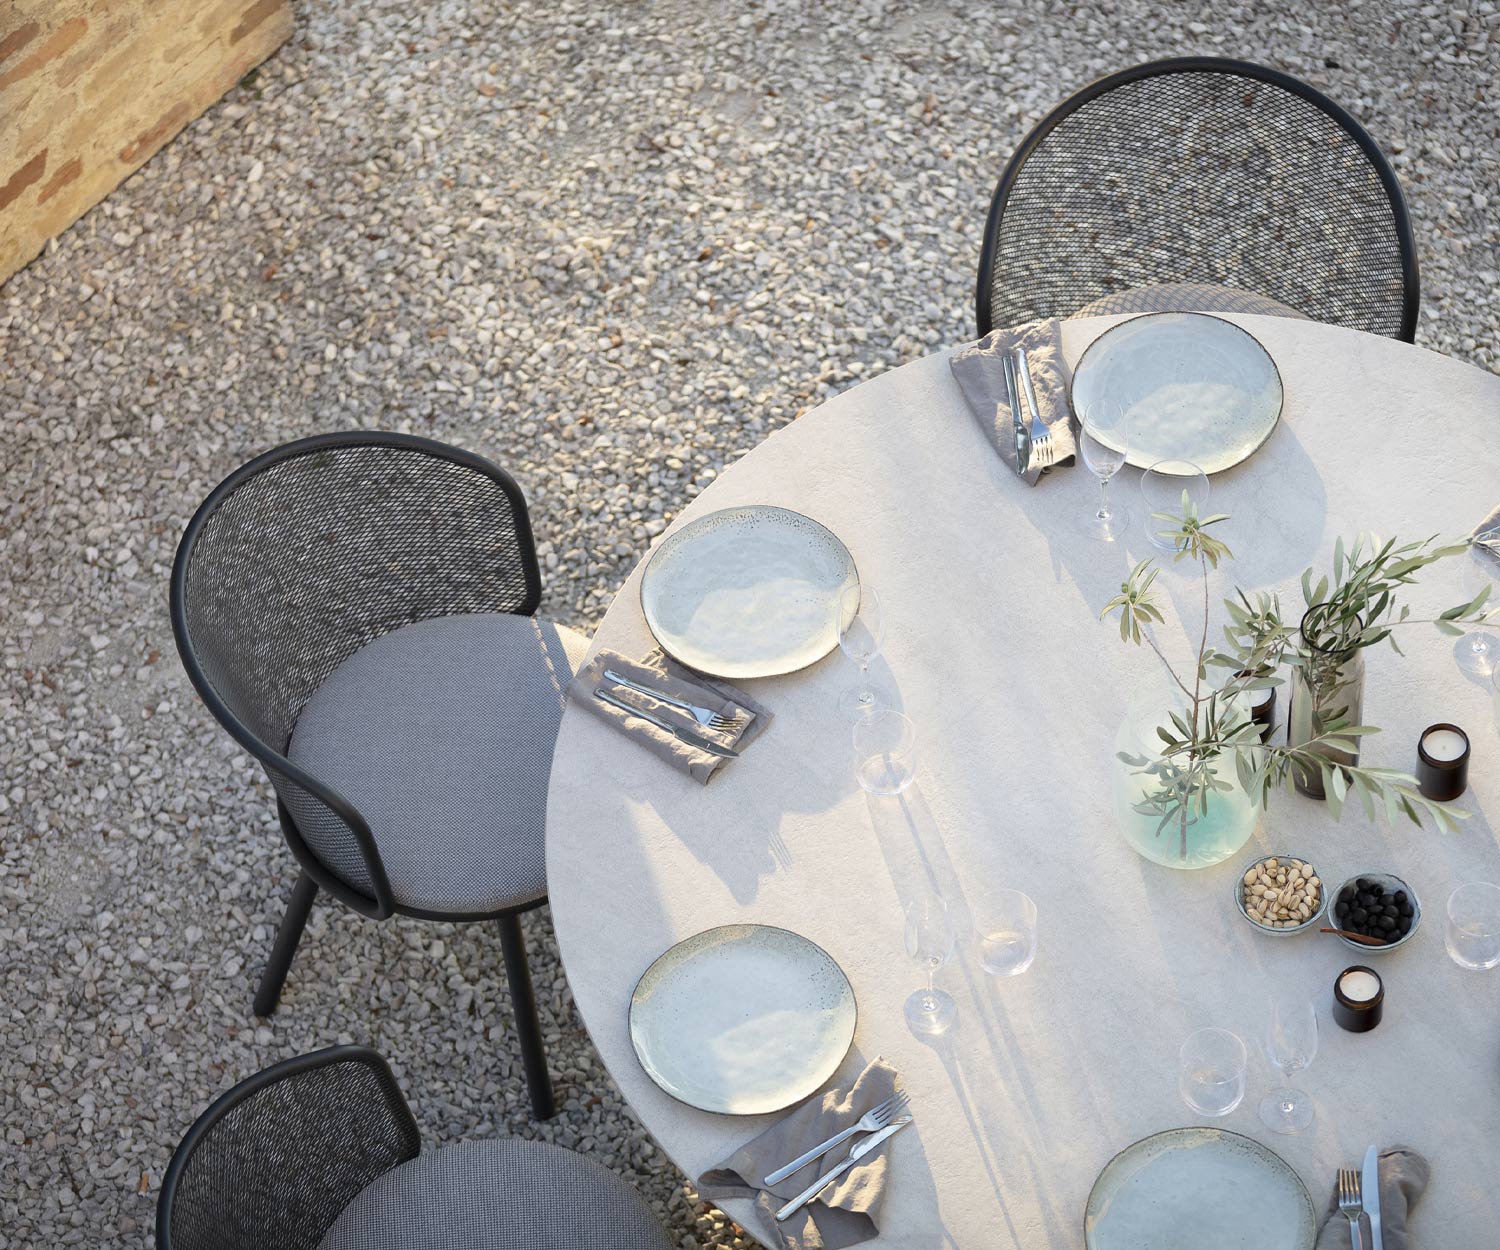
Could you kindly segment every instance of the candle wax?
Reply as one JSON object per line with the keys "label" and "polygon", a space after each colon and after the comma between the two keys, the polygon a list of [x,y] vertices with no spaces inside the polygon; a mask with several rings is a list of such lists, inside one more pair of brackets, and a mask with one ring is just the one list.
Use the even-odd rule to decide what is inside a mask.
{"label": "candle wax", "polygon": [[1422,740],[1422,746],[1428,757],[1436,761],[1450,762],[1460,759],[1469,747],[1463,735],[1450,730],[1433,730],[1425,735]]}
{"label": "candle wax", "polygon": [[1381,986],[1377,977],[1366,971],[1356,970],[1345,973],[1340,979],[1340,989],[1344,996],[1352,1002],[1363,1003],[1371,1001],[1379,994]]}

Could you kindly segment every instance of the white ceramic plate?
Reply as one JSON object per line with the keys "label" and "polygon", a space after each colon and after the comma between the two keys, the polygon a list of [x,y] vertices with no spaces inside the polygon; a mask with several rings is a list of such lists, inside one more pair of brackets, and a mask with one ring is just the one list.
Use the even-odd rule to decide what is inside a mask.
{"label": "white ceramic plate", "polygon": [[[1260,343],[1246,331],[1224,319],[1197,313],[1159,313],[1137,317],[1108,329],[1085,350],[1071,382],[1072,407],[1080,420],[1120,405],[1128,418],[1127,462],[1144,469],[1161,460],[1188,460],[1207,473],[1222,471],[1248,458],[1272,434],[1283,405],[1283,388],[1276,366]],[[1103,442],[1111,443],[1109,432],[1090,425]]]}
{"label": "white ceramic plate", "polygon": [[717,511],[694,521],[664,540],[649,560],[641,582],[641,605],[650,630],[667,654],[697,671],[732,679],[770,676],[791,672],[815,662],[838,645],[841,592],[859,581],[849,550],[828,529],[802,514],[773,506],[753,505]]}
{"label": "white ceramic plate", "polygon": [[1094,1184],[1085,1212],[1086,1250],[1298,1250],[1313,1250],[1317,1227],[1313,1203],[1299,1176],[1277,1154],[1250,1138],[1218,1129],[1190,1126],[1156,1134],[1126,1148],[1111,1160]]}
{"label": "white ceramic plate", "polygon": [[646,1073],[671,1096],[696,1108],[728,1114],[758,1114],[781,1110],[812,1094],[835,1073],[852,1043],[857,1013],[852,988],[836,962],[816,944],[788,930],[744,923],[708,930],[682,941],[658,958],[640,979],[631,1000],[629,1023],[633,1046]]}

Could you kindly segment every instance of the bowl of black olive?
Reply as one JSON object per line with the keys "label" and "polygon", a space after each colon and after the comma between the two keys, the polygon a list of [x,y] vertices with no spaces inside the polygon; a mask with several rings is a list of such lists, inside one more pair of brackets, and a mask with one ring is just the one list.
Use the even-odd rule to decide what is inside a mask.
{"label": "bowl of black olive", "polygon": [[[1394,875],[1374,872],[1359,875],[1344,882],[1333,895],[1330,911],[1331,922],[1340,929],[1339,940],[1354,950],[1367,953],[1380,953],[1391,950],[1407,942],[1417,931],[1421,918],[1421,908],[1417,896],[1406,883]],[[1361,942],[1343,934],[1358,934],[1372,941]]]}

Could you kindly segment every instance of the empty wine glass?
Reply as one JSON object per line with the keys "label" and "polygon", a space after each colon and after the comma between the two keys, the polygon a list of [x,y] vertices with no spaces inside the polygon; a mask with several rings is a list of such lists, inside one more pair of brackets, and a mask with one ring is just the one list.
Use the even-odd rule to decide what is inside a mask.
{"label": "empty wine glass", "polygon": [[860,676],[856,684],[845,691],[840,699],[840,709],[849,716],[860,716],[890,704],[889,694],[869,678],[870,665],[879,654],[884,634],[884,620],[879,597],[872,587],[856,584],[844,588],[840,595],[838,608],[839,640],[841,649],[858,667]]}
{"label": "empty wine glass", "polygon": [[914,777],[916,762],[916,743],[915,726],[904,714],[890,710],[876,710],[865,715],[855,722],[852,733],[857,778],[862,788],[872,794],[887,796],[900,794],[910,785]]}
{"label": "empty wine glass", "polygon": [[978,941],[980,961],[989,973],[1001,976],[1014,976],[1025,972],[1035,959],[1037,938],[1036,927],[1037,910],[1035,903],[1023,892],[1011,888],[998,891],[982,905]]}
{"label": "empty wine glass", "polygon": [[1317,1051],[1318,1039],[1317,1016],[1312,1002],[1305,996],[1292,993],[1280,993],[1271,998],[1266,1048],[1268,1058],[1286,1077],[1288,1084],[1267,1094],[1260,1104],[1259,1115],[1262,1123],[1275,1132],[1289,1134],[1301,1133],[1312,1124],[1315,1112],[1312,1098],[1290,1084],[1295,1073],[1310,1066]]}
{"label": "empty wine glass", "polygon": [[1180,517],[1184,510],[1184,498],[1195,507],[1200,518],[1204,515],[1211,493],[1209,478],[1193,462],[1177,459],[1156,461],[1141,477],[1141,490],[1149,511],[1144,523],[1146,537],[1159,551],[1176,552],[1179,524],[1158,514],[1167,514],[1168,518]]}
{"label": "empty wine glass", "polygon": [[1455,963],[1468,970],[1486,970],[1500,965],[1500,886],[1484,882],[1475,882],[1459,886],[1448,899],[1445,921],[1445,948]]}
{"label": "empty wine glass", "polygon": [[1079,450],[1083,461],[1100,484],[1100,496],[1097,508],[1086,524],[1085,532],[1099,541],[1112,542],[1121,537],[1130,520],[1129,509],[1124,503],[1111,495],[1108,488],[1112,479],[1126,461],[1128,453],[1128,425],[1125,411],[1118,403],[1097,402],[1080,415]]}
{"label": "empty wine glass", "polygon": [[935,974],[951,957],[955,944],[955,932],[951,916],[944,900],[934,895],[927,895],[913,901],[906,910],[905,945],[908,955],[926,970],[926,987],[914,992],[905,1003],[905,1014],[909,1027],[916,1033],[929,1036],[940,1034],[948,1029],[956,1016],[956,1004],[950,994],[934,987]]}
{"label": "empty wine glass", "polygon": [[1247,1053],[1245,1045],[1235,1033],[1219,1028],[1203,1028],[1189,1035],[1179,1051],[1179,1091],[1185,1103],[1200,1115],[1216,1117],[1229,1114],[1241,1103],[1245,1092]]}
{"label": "empty wine glass", "polygon": [[[1483,590],[1489,590],[1482,606],[1487,610],[1500,608],[1500,529],[1491,529],[1475,536],[1463,558],[1463,589],[1467,598],[1472,599]],[[1500,646],[1490,630],[1474,629],[1464,634],[1455,647],[1455,655],[1464,671],[1487,676],[1493,672],[1500,654]]]}

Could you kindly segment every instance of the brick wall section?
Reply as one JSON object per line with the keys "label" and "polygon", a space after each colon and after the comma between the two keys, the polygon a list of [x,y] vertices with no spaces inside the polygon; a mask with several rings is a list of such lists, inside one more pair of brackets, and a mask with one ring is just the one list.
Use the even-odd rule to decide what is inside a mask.
{"label": "brick wall section", "polygon": [[42,247],[109,192],[291,35],[291,0],[0,0],[0,283],[38,254]]}

